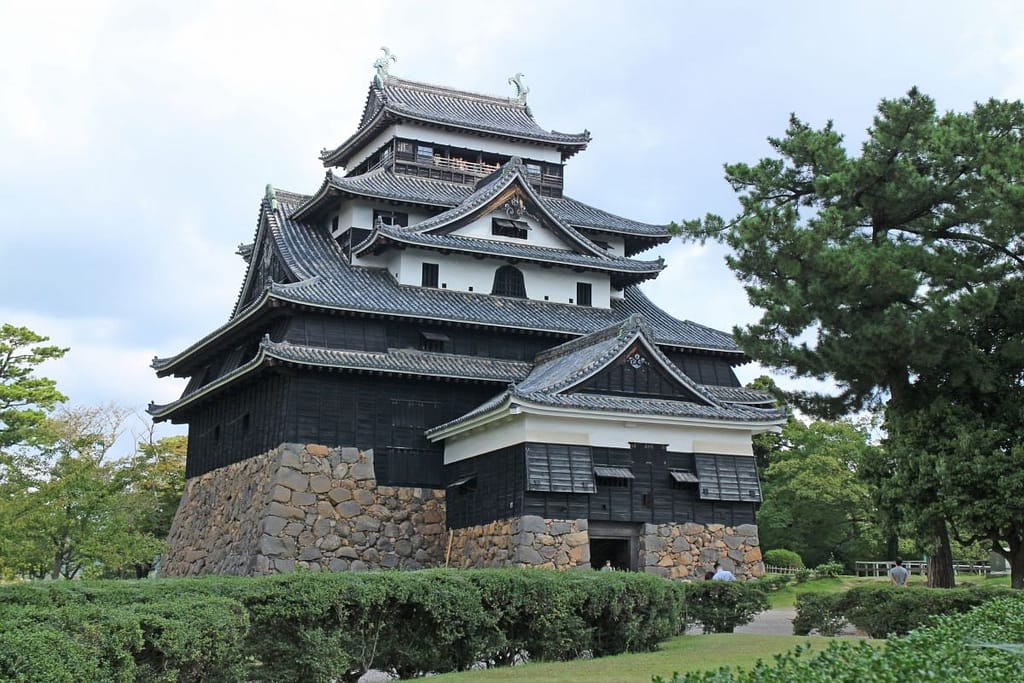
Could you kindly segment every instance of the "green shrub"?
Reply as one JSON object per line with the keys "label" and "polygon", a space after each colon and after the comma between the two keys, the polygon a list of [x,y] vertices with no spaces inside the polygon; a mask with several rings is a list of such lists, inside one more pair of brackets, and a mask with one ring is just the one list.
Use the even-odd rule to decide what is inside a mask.
{"label": "green shrub", "polygon": [[[832,641],[826,650],[810,654],[807,647],[800,646],[789,653],[776,656],[772,663],[760,662],[750,671],[724,669],[716,671],[674,675],[670,683],[862,683],[902,683],[921,680],[942,681],[952,683],[1015,683],[1021,680],[1022,660],[1016,652],[982,645],[995,644],[1013,647],[1024,643],[1024,596],[1015,594],[1010,597],[995,598],[968,613],[941,616],[930,625],[917,629],[905,637],[890,639],[882,649],[861,641],[855,644],[845,640]],[[654,677],[655,683],[665,683],[660,677]]]}
{"label": "green shrub", "polygon": [[813,631],[817,631],[820,635],[833,636],[837,634],[847,622],[846,612],[847,606],[846,593],[804,593],[796,596],[795,606],[797,614],[792,623],[794,635],[808,635]]}
{"label": "green shrub", "polygon": [[796,583],[804,583],[813,578],[814,573],[811,569],[801,568],[796,571],[793,576]]}
{"label": "green shrub", "polygon": [[[552,661],[573,659],[589,648],[592,641],[592,630],[584,621],[579,608],[580,597],[565,590],[564,575],[547,570],[529,569],[495,569],[466,572],[467,578],[479,591],[484,609],[494,616],[496,625],[502,640],[485,660],[495,665],[509,665],[524,657],[541,661]],[[605,572],[605,576],[616,574]]]}
{"label": "green shrub", "polygon": [[765,552],[763,556],[763,560],[766,565],[796,569],[803,568],[804,564],[800,555],[793,551],[785,549],[773,549]]}
{"label": "green shrub", "polygon": [[248,613],[238,601],[222,597],[185,595],[178,597],[169,596],[165,601],[138,604],[131,609],[143,633],[144,645],[135,657],[137,667],[136,680],[176,682],[185,681],[225,682],[246,680],[247,662],[242,650],[249,627]]}
{"label": "green shrub", "polygon": [[650,575],[628,572],[571,572],[562,575],[573,592],[582,595],[580,616],[589,629],[591,640],[589,649],[594,657],[630,652],[653,651],[662,642],[676,635],[680,629],[684,590],[681,584]]}
{"label": "green shrub", "polygon": [[819,564],[814,570],[815,577],[824,578],[832,578],[837,577],[843,573],[844,567],[842,563],[834,561]]}
{"label": "green shrub", "polygon": [[761,577],[750,582],[764,592],[774,592],[790,584],[794,577],[787,574],[773,574]]}
{"label": "green shrub", "polygon": [[704,633],[732,633],[737,626],[749,623],[755,615],[767,609],[769,605],[766,593],[753,582],[725,581],[700,581],[686,584],[685,593],[684,620],[687,626],[702,623]]}
{"label": "green shrub", "polygon": [[882,638],[892,635],[904,635],[927,622],[929,618],[938,615],[966,612],[972,608],[1000,596],[1013,593],[1008,587],[937,589],[914,586],[899,587],[893,586],[861,586],[852,589],[845,594],[845,612],[848,620],[871,637]]}
{"label": "green shrub", "polygon": [[43,680],[52,683],[79,683],[83,681],[132,681],[132,677],[116,676],[105,666],[94,648],[54,625],[37,623],[24,625],[14,630],[0,630],[0,680],[13,683],[36,683]]}

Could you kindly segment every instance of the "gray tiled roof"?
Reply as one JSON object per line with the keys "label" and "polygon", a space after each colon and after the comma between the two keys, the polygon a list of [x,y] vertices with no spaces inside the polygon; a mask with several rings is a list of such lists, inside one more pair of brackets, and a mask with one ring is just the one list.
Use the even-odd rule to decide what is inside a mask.
{"label": "gray tiled roof", "polygon": [[563,221],[575,226],[584,227],[615,233],[662,238],[667,238],[669,234],[666,226],[644,223],[617,216],[568,197],[554,198],[545,197],[543,201],[547,204],[548,208]]}
{"label": "gray tiled roof", "polygon": [[709,404],[717,403],[716,399],[673,364],[657,347],[647,326],[640,315],[633,315],[622,322],[547,350],[537,355],[535,367],[529,376],[514,388],[515,394],[558,393],[574,387],[601,370],[618,358],[638,339],[647,343],[643,345],[665,373],[690,392],[691,396]]}
{"label": "gray tiled roof", "polygon": [[163,405],[151,404],[148,411],[154,418],[161,418],[210,393],[237,380],[270,362],[281,362],[305,366],[386,374],[419,375],[437,378],[505,384],[521,379],[529,374],[532,364],[523,361],[422,351],[409,349],[391,349],[386,352],[374,352],[332,349],[272,341],[266,335],[261,342],[257,353],[253,358],[208,384],[183,395],[179,400]]}
{"label": "gray tiled roof", "polygon": [[265,342],[267,356],[287,362],[310,366],[419,375],[460,379],[505,382],[516,381],[529,373],[532,364],[521,361],[431,352],[408,349],[392,349],[385,352],[373,352],[331,349],[291,344],[286,342]]}
{"label": "gray tiled roof", "polygon": [[764,391],[739,387],[715,386],[706,386],[705,388],[718,399],[724,402],[738,404],[761,405],[773,405],[776,399],[769,393]]}
{"label": "gray tiled roof", "polygon": [[635,314],[641,314],[658,344],[724,353],[741,359],[742,354],[730,334],[688,321],[676,319],[657,307],[635,286],[625,287],[622,300],[613,300],[609,309],[580,306],[485,294],[399,285],[385,269],[354,267],[347,262],[339,246],[325,231],[287,218],[306,196],[277,191],[278,209],[271,211],[264,200],[263,208],[269,228],[268,233],[289,269],[299,281],[292,284],[273,283],[249,305],[236,310],[230,321],[174,357],[153,360],[152,366],[164,374],[252,316],[273,300],[328,309],[535,331],[569,335],[585,335],[621,322]]}
{"label": "gray tiled roof", "polygon": [[[718,390],[723,388],[696,384],[651,343],[651,334],[640,316],[632,316],[622,323],[573,340],[539,353],[534,367],[527,377],[464,415],[426,431],[429,436],[435,436],[473,420],[502,413],[515,404],[531,404],[592,411],[778,424],[785,418],[785,411],[771,407],[755,407],[741,402],[737,404],[722,399]],[[625,354],[637,340],[646,341],[645,347],[663,372],[674,378],[684,388],[676,399],[664,399],[598,394],[572,390]],[[731,393],[734,397],[749,398],[758,392],[739,390]]]}
{"label": "gray tiled roof", "polygon": [[371,87],[359,128],[356,133],[332,151],[325,151],[321,157],[326,165],[342,165],[347,162],[348,156],[375,132],[392,120],[409,120],[456,128],[480,134],[498,136],[554,146],[569,152],[585,148],[590,139],[589,132],[571,134],[546,130],[538,125],[524,105],[507,98],[490,96],[389,77],[382,88]]}
{"label": "gray tiled roof", "polygon": [[[363,243],[353,248],[353,253],[365,253],[386,240],[440,250],[490,255],[565,265],[615,273],[625,277],[625,283],[633,283],[644,278],[637,275],[652,277],[664,269],[664,260],[642,261],[612,255],[603,250],[574,228],[565,224],[547,210],[524,176],[521,159],[513,158],[457,206],[414,225],[404,227],[376,224]],[[528,244],[465,237],[443,230],[460,220],[470,217],[481,211],[505,190],[514,184],[526,197],[559,236],[579,251],[562,250]]]}
{"label": "gray tiled roof", "polygon": [[[457,206],[474,192],[473,186],[394,173],[383,167],[358,176],[342,177],[329,172],[319,191],[295,209],[295,218],[299,219],[327,198],[331,190],[343,194],[411,203],[447,209]],[[564,196],[560,198],[540,197],[540,201],[548,211],[562,222],[577,228],[589,229],[628,236],[645,237],[666,242],[670,237],[666,226],[643,223],[602,211],[572,198]]]}

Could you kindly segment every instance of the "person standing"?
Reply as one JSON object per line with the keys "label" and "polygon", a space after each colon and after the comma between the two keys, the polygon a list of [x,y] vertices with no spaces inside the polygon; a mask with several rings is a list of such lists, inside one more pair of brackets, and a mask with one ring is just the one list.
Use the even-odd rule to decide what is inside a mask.
{"label": "person standing", "polygon": [[903,565],[903,561],[902,558],[897,557],[895,561],[895,565],[889,570],[888,574],[893,585],[900,586],[905,586],[910,573]]}
{"label": "person standing", "polygon": [[604,565],[601,569],[600,571],[611,571],[615,570],[610,560],[606,560],[605,564]]}
{"label": "person standing", "polygon": [[722,581],[733,581],[737,579],[732,572],[721,567],[720,563],[715,562],[714,567],[714,573],[711,580]]}

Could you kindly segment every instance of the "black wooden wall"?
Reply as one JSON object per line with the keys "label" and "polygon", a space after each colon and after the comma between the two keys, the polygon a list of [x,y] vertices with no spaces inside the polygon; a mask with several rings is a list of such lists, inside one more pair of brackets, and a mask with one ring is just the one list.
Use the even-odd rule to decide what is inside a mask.
{"label": "black wooden wall", "polygon": [[725,524],[730,526],[755,522],[756,503],[747,501],[701,500],[697,484],[679,484],[668,474],[672,468],[696,472],[695,454],[666,452],[663,448],[638,445],[631,449],[589,448],[594,466],[627,467],[635,478],[630,480],[595,478],[596,490],[594,494],[527,490],[526,444],[519,444],[446,466],[445,477],[448,483],[465,482],[448,488],[447,503],[448,525],[453,528],[472,526],[523,514],[537,515],[545,518],[624,522]]}
{"label": "black wooden wall", "polygon": [[443,486],[443,444],[431,444],[422,433],[425,429],[458,417],[503,390],[503,384],[455,383],[437,380],[305,371],[283,373],[265,373],[239,391],[227,393],[200,407],[190,419],[189,453],[185,476],[191,477],[260,454],[285,442],[306,443],[374,449],[377,483],[385,485]]}
{"label": "black wooden wall", "polygon": [[305,314],[293,317],[284,338],[292,343],[319,347],[374,351],[384,351],[390,348],[420,349],[424,332],[447,337],[442,351],[455,354],[532,361],[537,353],[568,339],[517,333],[513,331],[492,331],[434,324],[427,321],[387,321],[354,317]]}

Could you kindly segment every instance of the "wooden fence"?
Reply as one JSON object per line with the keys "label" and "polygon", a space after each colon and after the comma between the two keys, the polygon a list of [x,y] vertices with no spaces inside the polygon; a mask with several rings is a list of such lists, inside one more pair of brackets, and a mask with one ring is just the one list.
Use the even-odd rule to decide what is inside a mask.
{"label": "wooden fence", "polygon": [[[891,561],[856,561],[855,566],[855,572],[857,576],[885,576],[891,567],[896,565]],[[990,564],[986,561],[971,562],[967,561],[954,561],[954,574],[973,574],[986,575],[990,573]],[[923,575],[927,573],[927,561],[904,561],[903,565],[913,575]]]}

